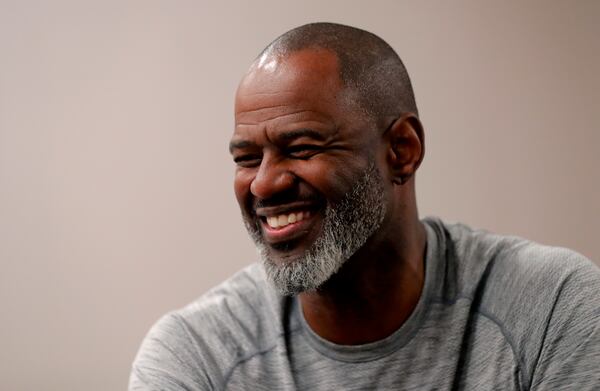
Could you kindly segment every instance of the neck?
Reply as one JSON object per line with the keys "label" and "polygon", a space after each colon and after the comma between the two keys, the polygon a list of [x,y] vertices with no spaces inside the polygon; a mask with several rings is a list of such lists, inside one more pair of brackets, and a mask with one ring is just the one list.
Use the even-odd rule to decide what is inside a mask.
{"label": "neck", "polygon": [[338,344],[349,345],[364,344],[382,339],[390,335],[406,321],[414,309],[420,297],[424,281],[424,257],[426,242],[425,229],[416,216],[411,223],[401,222],[402,232],[391,230],[382,233],[383,239],[377,240],[373,238],[346,262],[340,271],[317,291],[300,293],[299,298],[305,319],[313,331],[325,339]]}

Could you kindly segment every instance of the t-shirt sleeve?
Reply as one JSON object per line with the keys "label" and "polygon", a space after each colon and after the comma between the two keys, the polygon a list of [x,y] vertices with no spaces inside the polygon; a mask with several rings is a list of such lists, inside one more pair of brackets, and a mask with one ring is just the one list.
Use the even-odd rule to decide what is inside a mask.
{"label": "t-shirt sleeve", "polygon": [[600,389],[600,269],[585,259],[576,267],[562,283],[559,294],[556,298],[531,383],[531,390],[575,390],[580,391]]}
{"label": "t-shirt sleeve", "polygon": [[165,316],[155,324],[144,339],[132,366],[129,382],[129,391],[165,390],[172,391],[212,390],[217,388],[213,382],[219,378],[218,369],[215,361],[211,357],[210,349],[203,345],[202,339],[176,314],[172,313]]}

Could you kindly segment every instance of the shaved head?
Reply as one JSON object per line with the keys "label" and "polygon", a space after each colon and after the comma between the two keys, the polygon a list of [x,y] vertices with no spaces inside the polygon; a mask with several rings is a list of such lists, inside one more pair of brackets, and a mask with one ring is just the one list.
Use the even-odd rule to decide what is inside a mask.
{"label": "shaved head", "polygon": [[411,83],[407,71],[398,55],[384,40],[369,32],[353,27],[331,23],[311,23],[293,29],[278,37],[264,49],[258,57],[260,62],[272,56],[285,57],[295,52],[307,49],[323,49],[333,52],[338,59],[340,79],[360,108],[369,116],[378,123],[389,117],[397,117],[406,113],[418,114]]}

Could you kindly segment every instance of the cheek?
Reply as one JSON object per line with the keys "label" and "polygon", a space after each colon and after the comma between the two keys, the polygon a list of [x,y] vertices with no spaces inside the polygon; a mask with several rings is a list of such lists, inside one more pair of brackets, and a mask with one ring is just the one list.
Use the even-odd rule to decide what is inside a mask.
{"label": "cheek", "polygon": [[341,162],[330,162],[320,161],[319,164],[307,164],[297,171],[297,175],[305,182],[322,194],[332,202],[340,200],[347,192],[351,190],[356,181],[358,176],[363,172],[364,168],[361,164],[362,163],[358,158]]}
{"label": "cheek", "polygon": [[252,175],[244,171],[240,170],[236,170],[234,177],[234,184],[233,182],[234,191],[237,201],[240,207],[244,212],[248,212],[248,206],[251,201],[250,198],[250,187],[252,179]]}

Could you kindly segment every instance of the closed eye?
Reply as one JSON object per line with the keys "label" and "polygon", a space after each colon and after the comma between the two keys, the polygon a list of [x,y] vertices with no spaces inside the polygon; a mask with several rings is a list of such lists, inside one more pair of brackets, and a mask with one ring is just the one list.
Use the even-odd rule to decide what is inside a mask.
{"label": "closed eye", "polygon": [[322,150],[322,147],[315,145],[305,144],[296,145],[290,146],[286,148],[286,153],[287,155],[295,158],[304,159],[310,158]]}
{"label": "closed eye", "polygon": [[259,155],[247,154],[248,155],[243,155],[235,156],[233,160],[238,166],[243,167],[254,167],[260,165],[262,158],[263,157]]}

